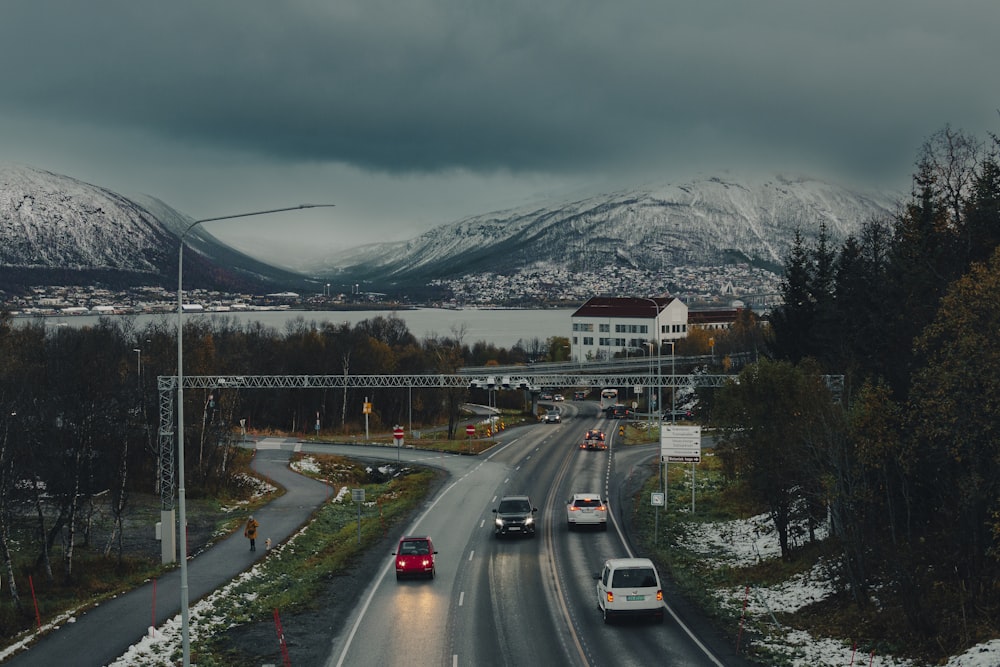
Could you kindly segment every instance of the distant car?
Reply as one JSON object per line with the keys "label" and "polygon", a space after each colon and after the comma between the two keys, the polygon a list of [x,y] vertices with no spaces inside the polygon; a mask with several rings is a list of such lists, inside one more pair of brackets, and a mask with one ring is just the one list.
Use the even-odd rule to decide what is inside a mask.
{"label": "distant car", "polygon": [[555,411],[549,411],[544,415],[543,420],[546,423],[561,423],[561,416],[559,412]]}
{"label": "distant car", "polygon": [[596,576],[597,584],[596,588],[598,608],[603,614],[605,623],[611,623],[613,619],[623,617],[649,617],[658,623],[663,621],[665,610],[662,587],[654,564],[648,558],[617,558],[606,560],[601,573]]}
{"label": "distant car", "polygon": [[503,496],[500,501],[498,507],[492,510],[495,515],[494,526],[494,535],[498,538],[510,535],[522,535],[534,538],[536,529],[534,516],[538,509],[532,505],[529,496]]}
{"label": "distant car", "polygon": [[586,398],[587,392],[583,391],[575,391],[573,395],[573,400],[576,401],[585,400]]}
{"label": "distant car", "polygon": [[694,417],[692,410],[675,410],[671,411],[668,411],[663,414],[662,419],[664,422],[677,421],[683,421],[692,420]]}
{"label": "distant car", "polygon": [[606,437],[604,432],[599,430],[592,429],[587,431],[580,445],[580,449],[593,450],[606,450],[607,448]]}
{"label": "distant car", "polygon": [[579,526],[596,526],[603,530],[607,530],[607,508],[598,493],[575,493],[567,502],[567,526],[570,531]]}
{"label": "distant car", "polygon": [[632,410],[629,408],[622,404],[616,404],[607,408],[606,409],[606,415],[608,419],[629,419],[632,415]]}
{"label": "distant car", "polygon": [[401,538],[396,551],[394,551],[396,576],[397,580],[407,577],[425,577],[433,580],[436,574],[435,563],[435,556],[438,552],[434,548],[431,538],[426,536],[406,536]]}
{"label": "distant car", "polygon": [[553,400],[556,401],[563,401],[565,400],[563,395],[561,394],[554,394],[553,396]]}
{"label": "distant car", "polygon": [[549,401],[555,400],[554,399],[553,394],[549,392],[542,392],[540,395],[540,400]]}

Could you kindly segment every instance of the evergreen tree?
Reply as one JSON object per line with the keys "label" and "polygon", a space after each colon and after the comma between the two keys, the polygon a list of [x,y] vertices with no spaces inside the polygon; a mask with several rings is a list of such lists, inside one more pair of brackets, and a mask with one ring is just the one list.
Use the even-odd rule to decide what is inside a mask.
{"label": "evergreen tree", "polygon": [[797,362],[809,355],[812,350],[811,337],[815,321],[815,305],[810,289],[812,282],[811,261],[800,231],[796,230],[790,255],[784,265],[784,275],[781,285],[782,305],[773,311],[771,320],[773,333],[772,348],[773,355],[777,358]]}

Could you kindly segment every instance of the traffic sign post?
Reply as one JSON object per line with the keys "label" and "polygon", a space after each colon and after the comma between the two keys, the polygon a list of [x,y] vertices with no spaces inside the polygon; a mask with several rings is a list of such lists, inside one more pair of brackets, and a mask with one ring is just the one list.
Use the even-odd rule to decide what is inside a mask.
{"label": "traffic sign post", "polygon": [[469,438],[469,449],[470,455],[472,452],[472,439],[476,432],[475,426],[472,424],[468,424],[466,428],[466,432]]}
{"label": "traffic sign post", "polygon": [[402,427],[398,425],[396,425],[393,430],[393,437],[394,437],[397,449],[397,465],[400,461],[400,449],[403,443],[404,435],[404,431]]}

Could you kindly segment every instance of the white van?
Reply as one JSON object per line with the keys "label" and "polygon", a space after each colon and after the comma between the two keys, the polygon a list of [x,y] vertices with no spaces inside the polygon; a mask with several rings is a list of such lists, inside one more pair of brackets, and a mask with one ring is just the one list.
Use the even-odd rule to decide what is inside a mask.
{"label": "white van", "polygon": [[623,617],[648,617],[658,622],[663,622],[665,610],[662,588],[658,574],[652,561],[646,558],[617,558],[606,560],[601,573],[595,577],[597,581],[596,589],[599,608],[603,614],[605,623],[611,623],[614,618]]}

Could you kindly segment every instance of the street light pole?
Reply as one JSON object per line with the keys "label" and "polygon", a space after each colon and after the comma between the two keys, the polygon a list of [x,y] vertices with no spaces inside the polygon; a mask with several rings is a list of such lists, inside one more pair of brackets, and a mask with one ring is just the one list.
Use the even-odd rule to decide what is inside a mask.
{"label": "street light pole", "polygon": [[141,348],[133,348],[133,350],[137,355],[137,384],[141,392]]}
{"label": "street light pole", "polygon": [[182,623],[182,667],[190,667],[189,594],[187,563],[186,496],[185,484],[184,439],[184,393],[183,370],[183,283],[182,277],[184,241],[194,227],[207,222],[226,220],[303,209],[335,206],[331,204],[303,204],[297,206],[201,219],[191,222],[180,236],[178,254],[177,325],[177,464],[180,561],[180,595]]}

